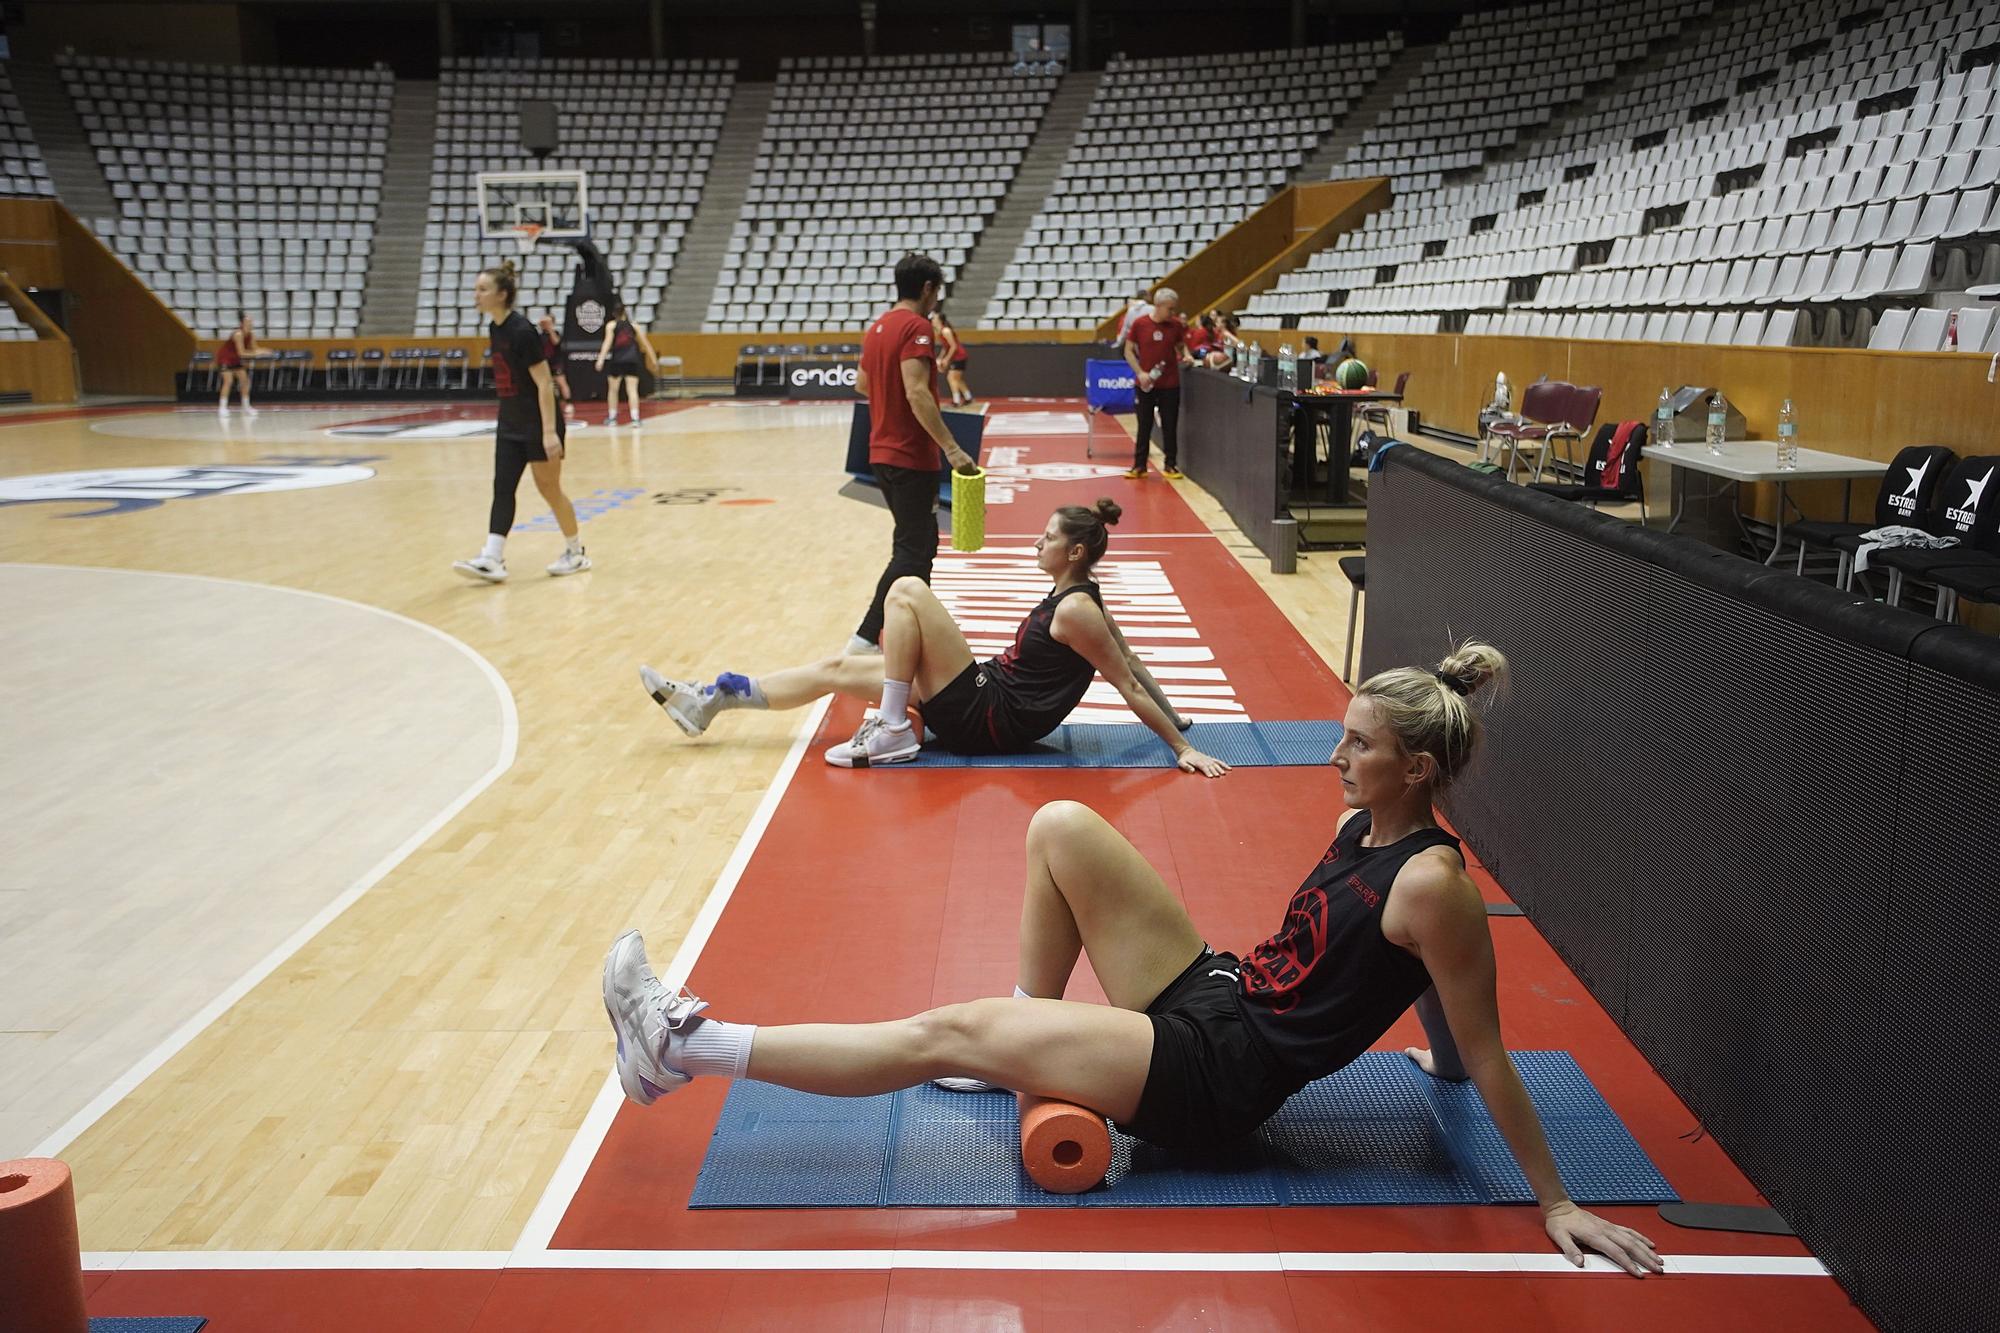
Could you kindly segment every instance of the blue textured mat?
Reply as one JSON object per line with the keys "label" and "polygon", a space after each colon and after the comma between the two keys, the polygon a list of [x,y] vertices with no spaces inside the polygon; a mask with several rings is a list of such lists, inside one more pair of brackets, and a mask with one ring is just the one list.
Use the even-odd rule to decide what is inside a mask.
{"label": "blue textured mat", "polygon": [[[967,756],[950,753],[933,743],[909,763],[884,766],[883,771],[900,768],[1174,768],[1173,752],[1150,729],[1139,723],[1117,724],[1067,724],[1022,754]],[[1325,766],[1344,729],[1335,721],[1276,721],[1272,722],[1199,722],[1185,735],[1196,748],[1235,767],[1278,766]]]}
{"label": "blue textured mat", "polygon": [[198,1333],[207,1323],[206,1317],[178,1316],[147,1316],[143,1317],[92,1317],[89,1322],[90,1333]]}
{"label": "blue textured mat", "polygon": [[[1113,1129],[1113,1163],[1104,1187],[1074,1197],[1047,1193],[1030,1181],[1019,1163],[1018,1112],[1011,1094],[953,1094],[928,1085],[865,1099],[825,1098],[743,1080],[732,1085],[690,1201],[694,1208],[878,1207],[1115,1207],[1530,1203],[1533,1195],[1471,1084],[1446,1084],[1424,1075],[1401,1053],[1367,1053],[1347,1068],[1301,1089],[1255,1137],[1203,1162],[1172,1158]],[[1539,1112],[1567,1188],[1578,1203],[1602,1205],[1672,1202],[1678,1197],[1566,1051],[1518,1051],[1512,1057]]]}

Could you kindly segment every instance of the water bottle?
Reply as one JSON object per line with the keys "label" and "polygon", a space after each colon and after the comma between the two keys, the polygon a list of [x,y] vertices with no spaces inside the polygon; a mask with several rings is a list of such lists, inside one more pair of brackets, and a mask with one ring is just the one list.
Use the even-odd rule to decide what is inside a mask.
{"label": "water bottle", "polygon": [[1297,364],[1294,348],[1288,341],[1280,344],[1277,352],[1278,362],[1278,388],[1288,391],[1295,391],[1298,385]]}
{"label": "water bottle", "polygon": [[1781,470],[1795,470],[1798,462],[1797,423],[1796,414],[1791,400],[1787,398],[1781,404],[1778,429],[1777,464]]}
{"label": "water bottle", "polygon": [[1712,396],[1708,404],[1706,437],[1708,450],[1712,453],[1721,454],[1726,432],[1726,420],[1727,406],[1723,396],[1718,389]]}
{"label": "water bottle", "polygon": [[1261,367],[1262,353],[1260,343],[1254,340],[1249,343],[1245,379],[1254,383],[1261,379]]}
{"label": "water bottle", "polygon": [[1511,391],[1504,371],[1496,374],[1491,410],[1498,416],[1507,416],[1511,410]]}
{"label": "water bottle", "polygon": [[1675,443],[1674,436],[1675,413],[1673,408],[1671,387],[1662,387],[1656,410],[1653,437],[1654,447],[1669,448]]}

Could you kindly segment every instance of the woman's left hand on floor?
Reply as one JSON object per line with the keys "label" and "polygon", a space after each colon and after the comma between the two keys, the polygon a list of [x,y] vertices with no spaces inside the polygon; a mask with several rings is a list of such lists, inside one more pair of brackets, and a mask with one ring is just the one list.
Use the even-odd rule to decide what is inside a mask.
{"label": "woman's left hand on floor", "polygon": [[1544,1219],[1546,1232],[1568,1258],[1579,1267],[1584,1266],[1584,1250],[1596,1252],[1636,1277],[1643,1277],[1649,1272],[1662,1272],[1665,1266],[1649,1238],[1634,1230],[1614,1223],[1567,1202],[1547,1212]]}
{"label": "woman's left hand on floor", "polygon": [[1180,753],[1177,759],[1178,769],[1212,778],[1223,776],[1231,770],[1229,765],[1190,747]]}

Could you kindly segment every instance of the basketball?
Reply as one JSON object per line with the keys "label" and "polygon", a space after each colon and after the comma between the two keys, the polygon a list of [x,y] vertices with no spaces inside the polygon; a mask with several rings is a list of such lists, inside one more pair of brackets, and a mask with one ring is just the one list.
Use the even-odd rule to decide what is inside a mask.
{"label": "basketball", "polygon": [[1369,372],[1368,367],[1357,358],[1349,358],[1339,363],[1333,370],[1333,379],[1341,389],[1356,390],[1367,387]]}

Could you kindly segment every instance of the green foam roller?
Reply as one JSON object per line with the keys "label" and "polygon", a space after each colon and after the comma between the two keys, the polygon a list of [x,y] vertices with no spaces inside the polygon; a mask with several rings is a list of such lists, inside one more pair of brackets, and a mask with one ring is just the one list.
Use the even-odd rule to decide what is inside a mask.
{"label": "green foam roller", "polygon": [[975,552],[983,549],[985,534],[986,472],[982,469],[969,474],[954,471],[952,475],[952,549],[961,552]]}

